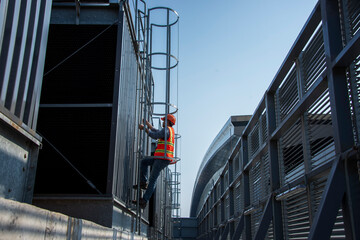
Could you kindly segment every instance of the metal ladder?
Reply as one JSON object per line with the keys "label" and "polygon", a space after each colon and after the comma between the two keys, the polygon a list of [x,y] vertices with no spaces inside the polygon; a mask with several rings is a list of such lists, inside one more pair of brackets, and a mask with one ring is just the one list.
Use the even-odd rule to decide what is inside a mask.
{"label": "metal ladder", "polygon": [[[172,52],[171,39],[172,28],[179,22],[179,16],[175,11],[169,8],[163,7],[157,7],[148,9],[144,0],[135,0],[135,30],[139,53],[139,61],[142,66],[140,73],[140,85],[138,89],[140,103],[138,123],[148,121],[153,124],[154,120],[160,117],[165,117],[165,128],[167,128],[167,114],[177,114],[178,109],[175,105],[170,103],[171,95],[171,86],[172,70],[178,66],[178,60]],[[135,194],[137,202],[136,209],[136,221],[134,231],[140,234],[142,217],[142,211],[139,205],[139,200],[142,193],[140,187],[140,165],[141,159],[150,155],[151,149],[149,138],[144,131],[137,130],[137,167],[136,180],[138,187]],[[159,79],[165,81],[164,91],[165,101],[154,101],[155,88],[158,77],[153,75],[153,71],[162,71],[166,73],[164,79]],[[155,44],[158,39],[154,35],[154,28],[166,29],[166,48],[162,51],[157,51]],[[165,12],[165,23],[153,22],[152,15],[160,11]],[[166,237],[165,228],[167,205],[163,203],[162,210],[164,214],[162,235],[165,240]],[[153,58],[158,58],[165,57],[165,62],[164,66],[157,65]],[[179,162],[178,150],[175,150],[175,155],[174,160]],[[175,186],[171,183],[176,181],[165,182],[166,189],[169,184],[171,188]],[[168,201],[166,191],[164,191],[164,203]],[[178,201],[177,204],[171,204],[170,212],[175,205],[179,208]],[[139,3],[143,3],[143,9],[139,8]],[[179,139],[180,135],[176,134],[176,138]],[[175,191],[180,192],[177,186]],[[174,144],[177,145],[178,139]],[[173,176],[181,175],[178,173]],[[166,174],[168,173],[168,169],[166,169]],[[165,150],[166,148],[166,140],[165,142]],[[170,20],[172,14],[172,20]]]}

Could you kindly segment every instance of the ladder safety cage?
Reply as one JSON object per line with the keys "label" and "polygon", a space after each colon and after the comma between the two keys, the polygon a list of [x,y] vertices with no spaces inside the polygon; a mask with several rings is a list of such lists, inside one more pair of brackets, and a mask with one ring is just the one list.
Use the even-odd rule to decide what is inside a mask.
{"label": "ladder safety cage", "polygon": [[[177,75],[174,76],[172,71],[177,70],[179,60],[172,51],[172,45],[171,28],[173,28],[178,24],[179,18],[178,14],[172,9],[164,7],[147,8],[147,4],[142,0],[137,0],[133,3],[135,10],[135,27],[137,47],[139,52],[139,59],[146,72],[141,72],[141,82],[138,88],[138,93],[140,97],[139,107],[138,122],[143,123],[145,127],[148,120],[152,125],[157,121],[160,130],[161,126],[160,117],[164,117],[164,128],[168,129],[167,114],[178,114],[178,107],[170,101],[171,97],[177,98],[177,90],[174,95],[171,83],[175,81],[177,88]],[[172,177],[176,178],[176,182],[179,182],[179,173],[171,172],[168,167],[163,175],[158,176],[164,179],[164,188],[162,196],[158,196],[163,203],[160,210],[162,217],[161,221],[155,221],[157,232],[164,237],[171,238],[171,227],[165,225],[170,222],[171,212],[175,205],[177,210],[180,206],[178,202],[180,191],[178,184],[174,187]],[[154,146],[155,141],[149,138],[144,131],[138,131],[138,145],[136,182],[140,183],[140,163],[143,158],[155,158],[151,153],[154,151]],[[142,211],[139,205],[139,200],[141,196],[140,184],[137,185],[137,190],[135,196],[137,201],[136,208],[137,215],[136,222],[136,231],[140,232],[140,228],[142,219],[141,215]],[[174,155],[171,159],[174,163],[180,161],[176,145],[181,135],[175,134],[175,144]],[[153,19],[157,11],[166,11],[165,23],[163,24],[158,22],[159,18]],[[155,28],[166,28],[166,37],[156,36]],[[161,42],[166,40],[166,49],[158,50],[155,46],[157,42]],[[163,57],[164,65],[157,65],[159,57]],[[171,12],[175,16],[175,20],[170,22],[170,16]],[[155,156],[158,159],[169,159],[168,157]],[[171,202],[175,199],[178,201],[174,204],[165,204]],[[153,71],[160,71],[164,73],[163,75]],[[158,96],[165,98],[157,101]],[[167,147],[167,141],[165,141],[165,150]],[[160,181],[158,181],[159,188]],[[170,196],[168,189],[170,189]],[[178,196],[174,198],[173,195]],[[177,169],[175,164],[175,170]]]}

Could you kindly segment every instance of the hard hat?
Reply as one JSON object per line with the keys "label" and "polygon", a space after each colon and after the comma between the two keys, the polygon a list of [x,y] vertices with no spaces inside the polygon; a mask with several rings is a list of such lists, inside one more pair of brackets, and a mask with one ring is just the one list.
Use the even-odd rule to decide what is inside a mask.
{"label": "hard hat", "polygon": [[[174,117],[172,114],[168,114],[167,116],[167,120],[173,123],[174,126],[176,121],[175,115]],[[164,116],[163,118],[160,119],[164,121],[165,119],[165,118]]]}

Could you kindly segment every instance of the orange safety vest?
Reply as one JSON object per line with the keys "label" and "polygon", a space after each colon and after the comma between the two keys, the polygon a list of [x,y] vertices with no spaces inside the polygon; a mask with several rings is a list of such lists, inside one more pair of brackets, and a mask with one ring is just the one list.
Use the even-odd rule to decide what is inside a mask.
{"label": "orange safety vest", "polygon": [[168,139],[166,141],[166,155],[164,159],[165,147],[165,140],[163,139],[159,139],[154,155],[156,158],[156,156],[160,156],[163,157],[158,159],[163,159],[171,161],[170,165],[171,164],[174,164],[175,162],[173,158],[174,156],[174,149],[175,135],[174,130],[172,127],[168,127],[169,129],[170,135]]}

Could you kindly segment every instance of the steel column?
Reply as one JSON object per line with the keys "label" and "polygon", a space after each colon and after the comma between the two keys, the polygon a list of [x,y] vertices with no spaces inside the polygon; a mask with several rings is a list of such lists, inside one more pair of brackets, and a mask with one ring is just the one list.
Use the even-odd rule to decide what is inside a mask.
{"label": "steel column", "polygon": [[[233,170],[234,159],[230,159],[229,162],[229,175],[228,173],[229,180],[229,217],[232,218],[234,217],[235,212],[235,208],[234,203],[235,205],[234,196],[234,187],[230,185],[230,183],[232,183],[234,179],[233,174],[234,168]],[[230,237],[231,239],[234,233],[234,222],[232,221],[228,224],[230,224],[229,229],[230,235]]]}
{"label": "steel column", "polygon": [[[271,192],[272,192],[279,188],[280,188],[280,178],[279,167],[278,144],[278,140],[272,140],[268,136],[269,141],[268,146],[270,166],[270,170]],[[275,201],[275,196],[271,196],[272,200],[271,202],[272,206],[272,211],[274,235],[275,239],[283,239],[283,224],[282,215],[281,202]],[[268,133],[270,137],[276,128],[276,115],[275,98],[274,94],[267,92],[265,100],[266,101]]]}
{"label": "steel column", "polygon": [[346,69],[342,67],[333,68],[332,62],[341,51],[343,47],[342,46],[340,19],[338,5],[337,1],[332,1],[322,0],[320,1],[322,20],[323,18],[323,32],[324,44],[327,68],[328,84],[330,96],[331,112],[334,131],[334,137],[336,153],[338,154],[345,151],[354,145],[354,139],[353,135],[351,115],[350,111],[346,75]]}
{"label": "steel column", "polygon": [[354,157],[349,158],[345,157],[345,172],[346,190],[346,194],[342,204],[343,213],[345,226],[346,235],[347,239],[360,239],[360,180],[360,176],[358,172],[359,170],[357,165],[359,160],[359,156],[357,152]]}
{"label": "steel column", "polygon": [[[250,205],[250,192],[249,173],[248,171],[244,171],[243,177],[244,197],[244,205],[245,207]],[[245,167],[249,161],[248,152],[248,137],[243,135],[242,138],[242,144],[243,164],[242,168],[245,169]],[[248,214],[247,216],[244,216],[245,236],[246,240],[252,239],[251,238],[251,218]]]}

